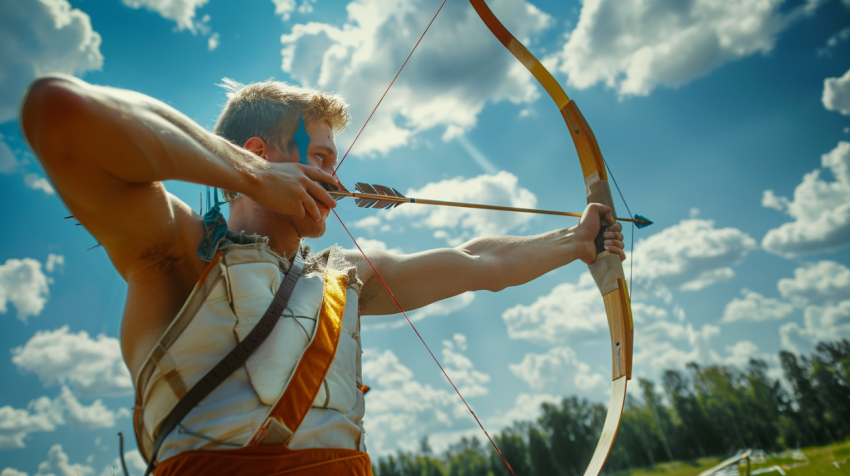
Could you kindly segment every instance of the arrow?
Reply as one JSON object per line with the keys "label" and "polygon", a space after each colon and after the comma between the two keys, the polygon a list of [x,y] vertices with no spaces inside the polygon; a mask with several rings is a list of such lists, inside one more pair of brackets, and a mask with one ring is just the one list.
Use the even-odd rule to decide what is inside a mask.
{"label": "arrow", "polygon": [[[406,197],[394,188],[376,184],[372,185],[360,182],[355,185],[356,192],[340,189],[325,183],[320,183],[337,202],[346,197],[355,198],[357,207],[366,208],[391,209],[406,203],[441,206],[504,211],[562,216],[581,217],[581,213],[525,208],[446,201]],[[644,228],[654,223],[642,215],[635,215],[635,218],[617,218],[618,221],[635,223],[638,228]]]}

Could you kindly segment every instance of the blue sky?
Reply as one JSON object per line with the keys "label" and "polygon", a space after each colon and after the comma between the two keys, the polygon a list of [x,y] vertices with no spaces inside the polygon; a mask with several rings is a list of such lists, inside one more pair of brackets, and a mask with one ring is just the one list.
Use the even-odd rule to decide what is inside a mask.
{"label": "blue sky", "polygon": [[[632,290],[636,320],[634,374],[658,381],[661,371],[688,363],[744,365],[750,357],[765,359],[779,376],[777,353],[783,349],[807,354],[818,340],[850,337],[850,2],[843,0],[707,2],[492,0],[495,14],[545,63],[586,115],[632,211],[651,217],[657,224],[634,235]],[[5,0],[0,28],[0,192],[7,243],[0,256],[0,474],[108,474],[118,454],[116,432],[125,432],[132,471],[139,475],[140,460],[131,436],[132,381],[120,358],[118,335],[127,287],[93,239],[75,224],[23,141],[14,116],[24,87],[37,74],[60,70],[94,83],[135,90],[163,100],[210,130],[226,97],[216,84],[225,76],[244,82],[272,78],[341,93],[351,105],[353,125],[336,139],[344,151],[440,2],[281,0],[234,3],[217,0],[118,1]],[[557,108],[530,76],[490,34],[465,1],[450,0],[338,173],[348,187],[359,181],[385,184],[417,197],[578,211],[584,208],[584,188],[575,151]],[[582,263],[573,263],[526,285],[496,293],[469,293],[409,314],[490,431],[537,416],[538,404],[570,394],[607,402],[610,368],[608,333],[599,296]],[[424,434],[438,451],[463,436],[481,435],[407,324],[397,315],[363,320],[364,381],[374,389],[367,397],[367,446],[374,457],[399,449],[413,449]],[[574,225],[573,219],[403,206],[391,212],[359,209],[344,201],[337,211],[363,246],[407,253],[458,244],[478,236],[500,234],[529,235]],[[325,236],[310,243],[315,249],[351,242],[333,218]],[[168,189],[197,209],[202,186],[168,182]]]}

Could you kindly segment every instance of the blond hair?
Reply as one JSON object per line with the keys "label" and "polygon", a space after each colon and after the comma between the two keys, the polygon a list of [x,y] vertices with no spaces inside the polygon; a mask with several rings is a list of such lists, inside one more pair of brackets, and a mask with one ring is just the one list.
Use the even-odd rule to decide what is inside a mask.
{"label": "blond hair", "polygon": [[[294,142],[293,138],[297,130],[299,113],[303,116],[305,123],[316,122],[324,122],[336,133],[342,132],[349,123],[351,118],[347,110],[348,106],[341,96],[317,91],[312,89],[295,86],[280,81],[268,80],[245,85],[229,78],[223,78],[220,86],[227,90],[226,95],[228,99],[216,122],[213,132],[241,148],[251,137],[258,137],[269,143],[276,144],[283,151],[289,153]],[[237,197],[232,192],[224,191],[225,199],[231,200]]]}

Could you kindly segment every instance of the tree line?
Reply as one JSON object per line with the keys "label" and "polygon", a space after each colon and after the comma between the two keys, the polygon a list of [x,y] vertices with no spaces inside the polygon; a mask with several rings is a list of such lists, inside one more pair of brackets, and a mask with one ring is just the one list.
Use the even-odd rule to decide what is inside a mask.
{"label": "tree line", "polygon": [[[659,462],[728,456],[741,448],[758,448],[771,451],[832,443],[850,438],[850,339],[834,342],[820,342],[810,357],[783,351],[779,355],[785,382],[769,377],[767,362],[754,359],[743,369],[730,366],[687,364],[685,371],[668,370],[663,373],[661,387],[648,380],[638,379],[640,399],[628,396],[615,443],[604,469],[606,473],[652,466]],[[565,398],[558,404],[543,403],[541,416],[535,422],[517,422],[494,436],[494,441],[518,476],[582,476],[593,453],[607,413],[606,406],[572,396]],[[510,476],[497,453],[476,438],[460,440],[441,455],[433,454],[426,436],[416,453],[400,452],[373,462],[375,476]]]}

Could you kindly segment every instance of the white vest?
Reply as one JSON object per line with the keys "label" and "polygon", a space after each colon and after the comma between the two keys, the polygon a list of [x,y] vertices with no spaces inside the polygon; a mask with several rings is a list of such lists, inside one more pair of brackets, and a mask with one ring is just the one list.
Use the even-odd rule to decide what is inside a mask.
{"label": "white vest", "polygon": [[[290,449],[319,448],[339,448],[366,451],[362,419],[365,409],[362,391],[360,328],[358,308],[359,281],[342,257],[339,249],[335,247],[320,255],[308,255],[303,273],[281,318],[267,339],[247,361],[192,410],[165,440],[158,454],[158,461],[195,449],[225,449],[244,446],[251,438],[284,390],[302,354],[311,340],[322,301],[324,280],[322,269],[326,264],[350,275],[338,347],[322,386],[309,411],[288,445]],[[144,456],[148,458],[161,423],[180,398],[248,334],[269,306],[290,264],[276,254],[264,243],[223,246],[221,256],[201,278],[178,314],[151,353],[135,379],[136,395],[135,421],[137,440]]]}

